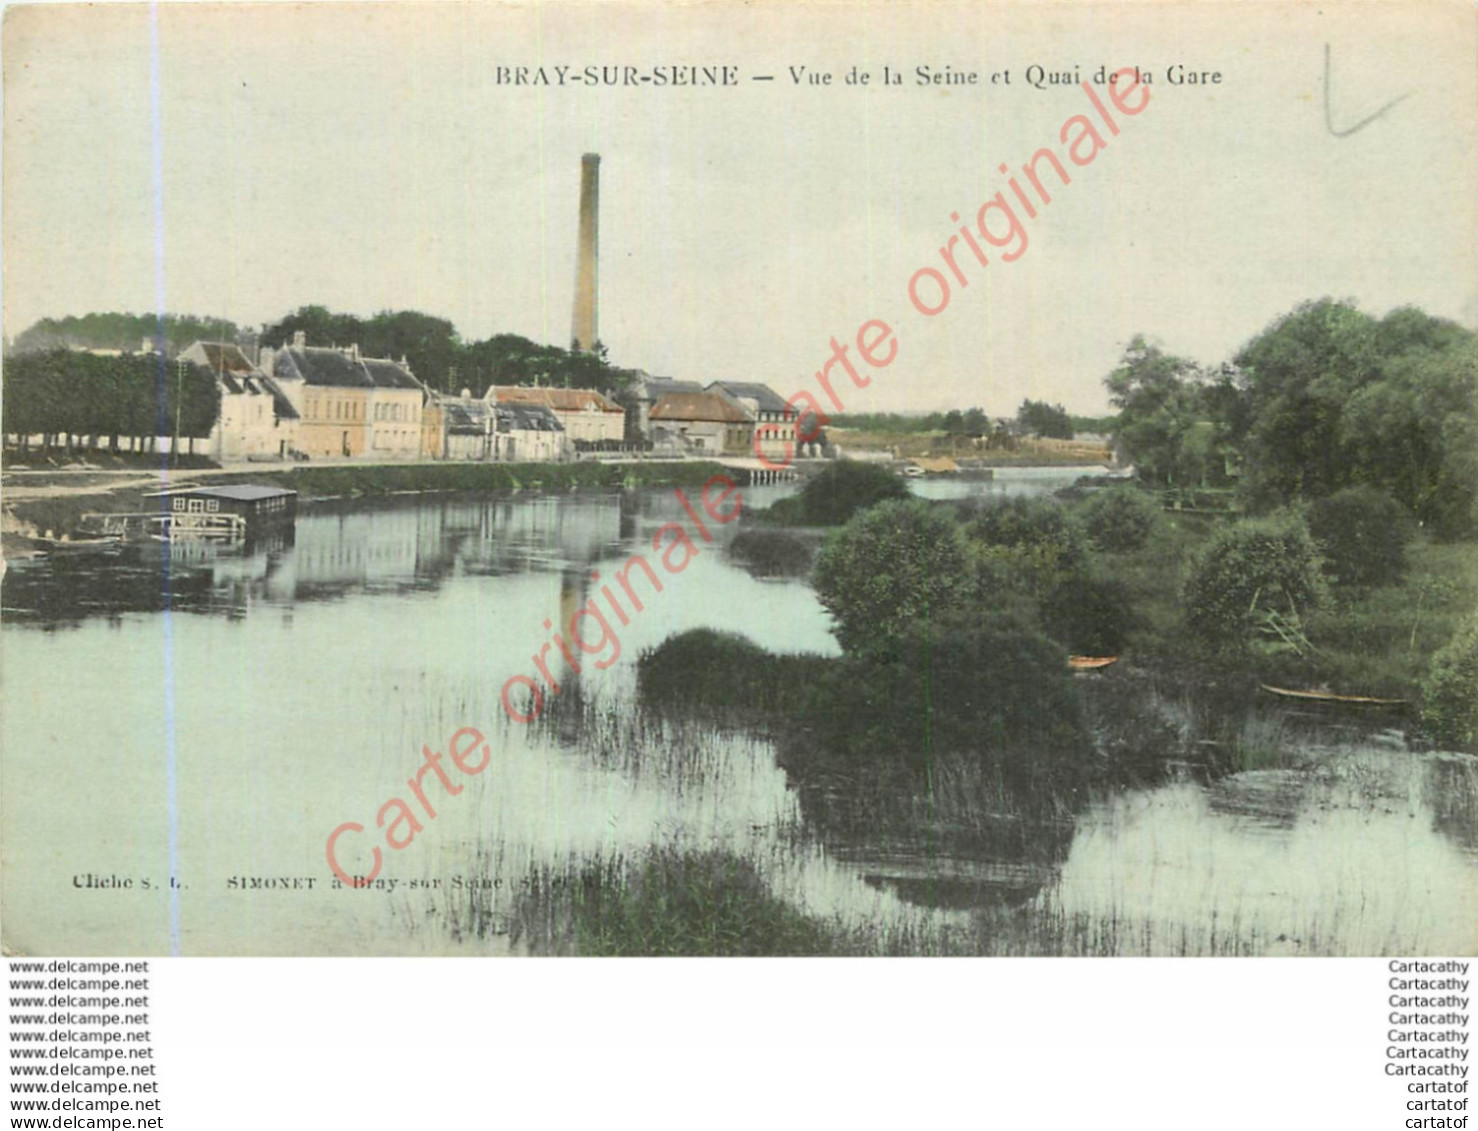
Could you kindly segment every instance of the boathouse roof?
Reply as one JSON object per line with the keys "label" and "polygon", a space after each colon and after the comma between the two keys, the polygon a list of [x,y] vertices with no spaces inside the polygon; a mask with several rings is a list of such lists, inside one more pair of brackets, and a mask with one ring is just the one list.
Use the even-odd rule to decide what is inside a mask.
{"label": "boathouse roof", "polygon": [[273,486],[257,484],[222,484],[224,485],[179,487],[164,491],[147,493],[144,498],[156,498],[162,496],[185,495],[194,497],[226,499],[236,501],[256,501],[264,499],[296,495],[297,491]]}

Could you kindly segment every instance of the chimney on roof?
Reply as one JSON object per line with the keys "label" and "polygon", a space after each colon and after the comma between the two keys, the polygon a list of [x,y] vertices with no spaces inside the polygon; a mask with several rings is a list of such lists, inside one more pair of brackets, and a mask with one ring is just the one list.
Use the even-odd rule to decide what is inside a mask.
{"label": "chimney on roof", "polygon": [[360,361],[359,347],[358,343],[352,343],[345,351],[352,361]]}
{"label": "chimney on roof", "polygon": [[599,154],[587,153],[582,156],[577,259],[577,275],[574,302],[572,337],[572,349],[593,353],[598,333],[598,266]]}
{"label": "chimney on roof", "polygon": [[294,331],[292,347],[297,350],[302,350],[306,348],[306,332],[302,330]]}

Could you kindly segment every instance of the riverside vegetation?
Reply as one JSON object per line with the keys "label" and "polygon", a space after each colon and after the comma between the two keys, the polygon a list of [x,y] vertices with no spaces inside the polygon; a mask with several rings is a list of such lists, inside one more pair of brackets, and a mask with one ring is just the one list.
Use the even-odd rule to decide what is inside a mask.
{"label": "riverside vegetation", "polygon": [[[770,655],[740,636],[704,630],[672,637],[640,658],[639,689],[644,708],[666,718],[686,715],[768,736],[822,841],[846,851],[845,829],[867,827],[884,841],[941,855],[1002,855],[1027,872],[1060,861],[1076,813],[1107,787],[1161,780],[1174,763],[1214,778],[1257,770],[1310,771],[1295,739],[1302,722],[1258,696],[1259,683],[1404,700],[1409,709],[1384,718],[1414,743],[1478,752],[1478,453],[1473,334],[1412,310],[1375,320],[1326,299],[1280,319],[1222,369],[1206,372],[1137,339],[1107,382],[1146,482],[1085,492],[1076,499],[932,502],[906,498],[891,475],[862,465],[839,468],[758,517],[733,551],[765,570],[809,574],[843,651],[840,657]],[[550,947],[645,953],[667,930],[727,953],[1119,953],[1132,924],[1098,920],[1090,925],[1047,908],[977,907],[966,936],[860,937],[833,923],[796,927],[758,895],[748,919],[728,910],[744,888],[741,862],[667,849],[647,859],[589,864],[574,877],[581,901],[534,899]],[[1256,951],[1263,942],[1215,926],[1181,948],[1206,954]],[[1065,660],[1070,652],[1127,657],[1103,675],[1075,681]],[[1230,506],[1164,510],[1166,488],[1183,500],[1214,493]],[[620,907],[615,934],[595,930],[590,907]],[[664,901],[650,891],[668,878],[687,894]],[[947,881],[930,878],[932,899],[948,899]],[[1041,886],[1024,880],[1022,901]]]}

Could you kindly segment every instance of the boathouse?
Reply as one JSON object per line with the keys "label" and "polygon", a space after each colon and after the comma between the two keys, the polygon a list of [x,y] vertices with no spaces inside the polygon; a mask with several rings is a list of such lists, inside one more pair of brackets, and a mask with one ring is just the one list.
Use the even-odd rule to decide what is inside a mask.
{"label": "boathouse", "polygon": [[175,489],[167,492],[169,503],[167,510],[172,516],[191,515],[235,515],[245,520],[251,529],[295,521],[298,492],[280,487],[251,484],[228,484],[216,486],[201,486]]}

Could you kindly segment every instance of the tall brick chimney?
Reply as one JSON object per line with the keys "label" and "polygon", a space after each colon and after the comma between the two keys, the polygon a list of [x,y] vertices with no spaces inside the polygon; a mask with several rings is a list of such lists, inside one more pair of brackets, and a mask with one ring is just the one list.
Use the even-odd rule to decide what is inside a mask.
{"label": "tall brick chimney", "polygon": [[577,260],[577,275],[574,299],[572,338],[575,348],[587,352],[592,352],[598,339],[598,260],[599,154],[587,153],[582,156],[582,167]]}

